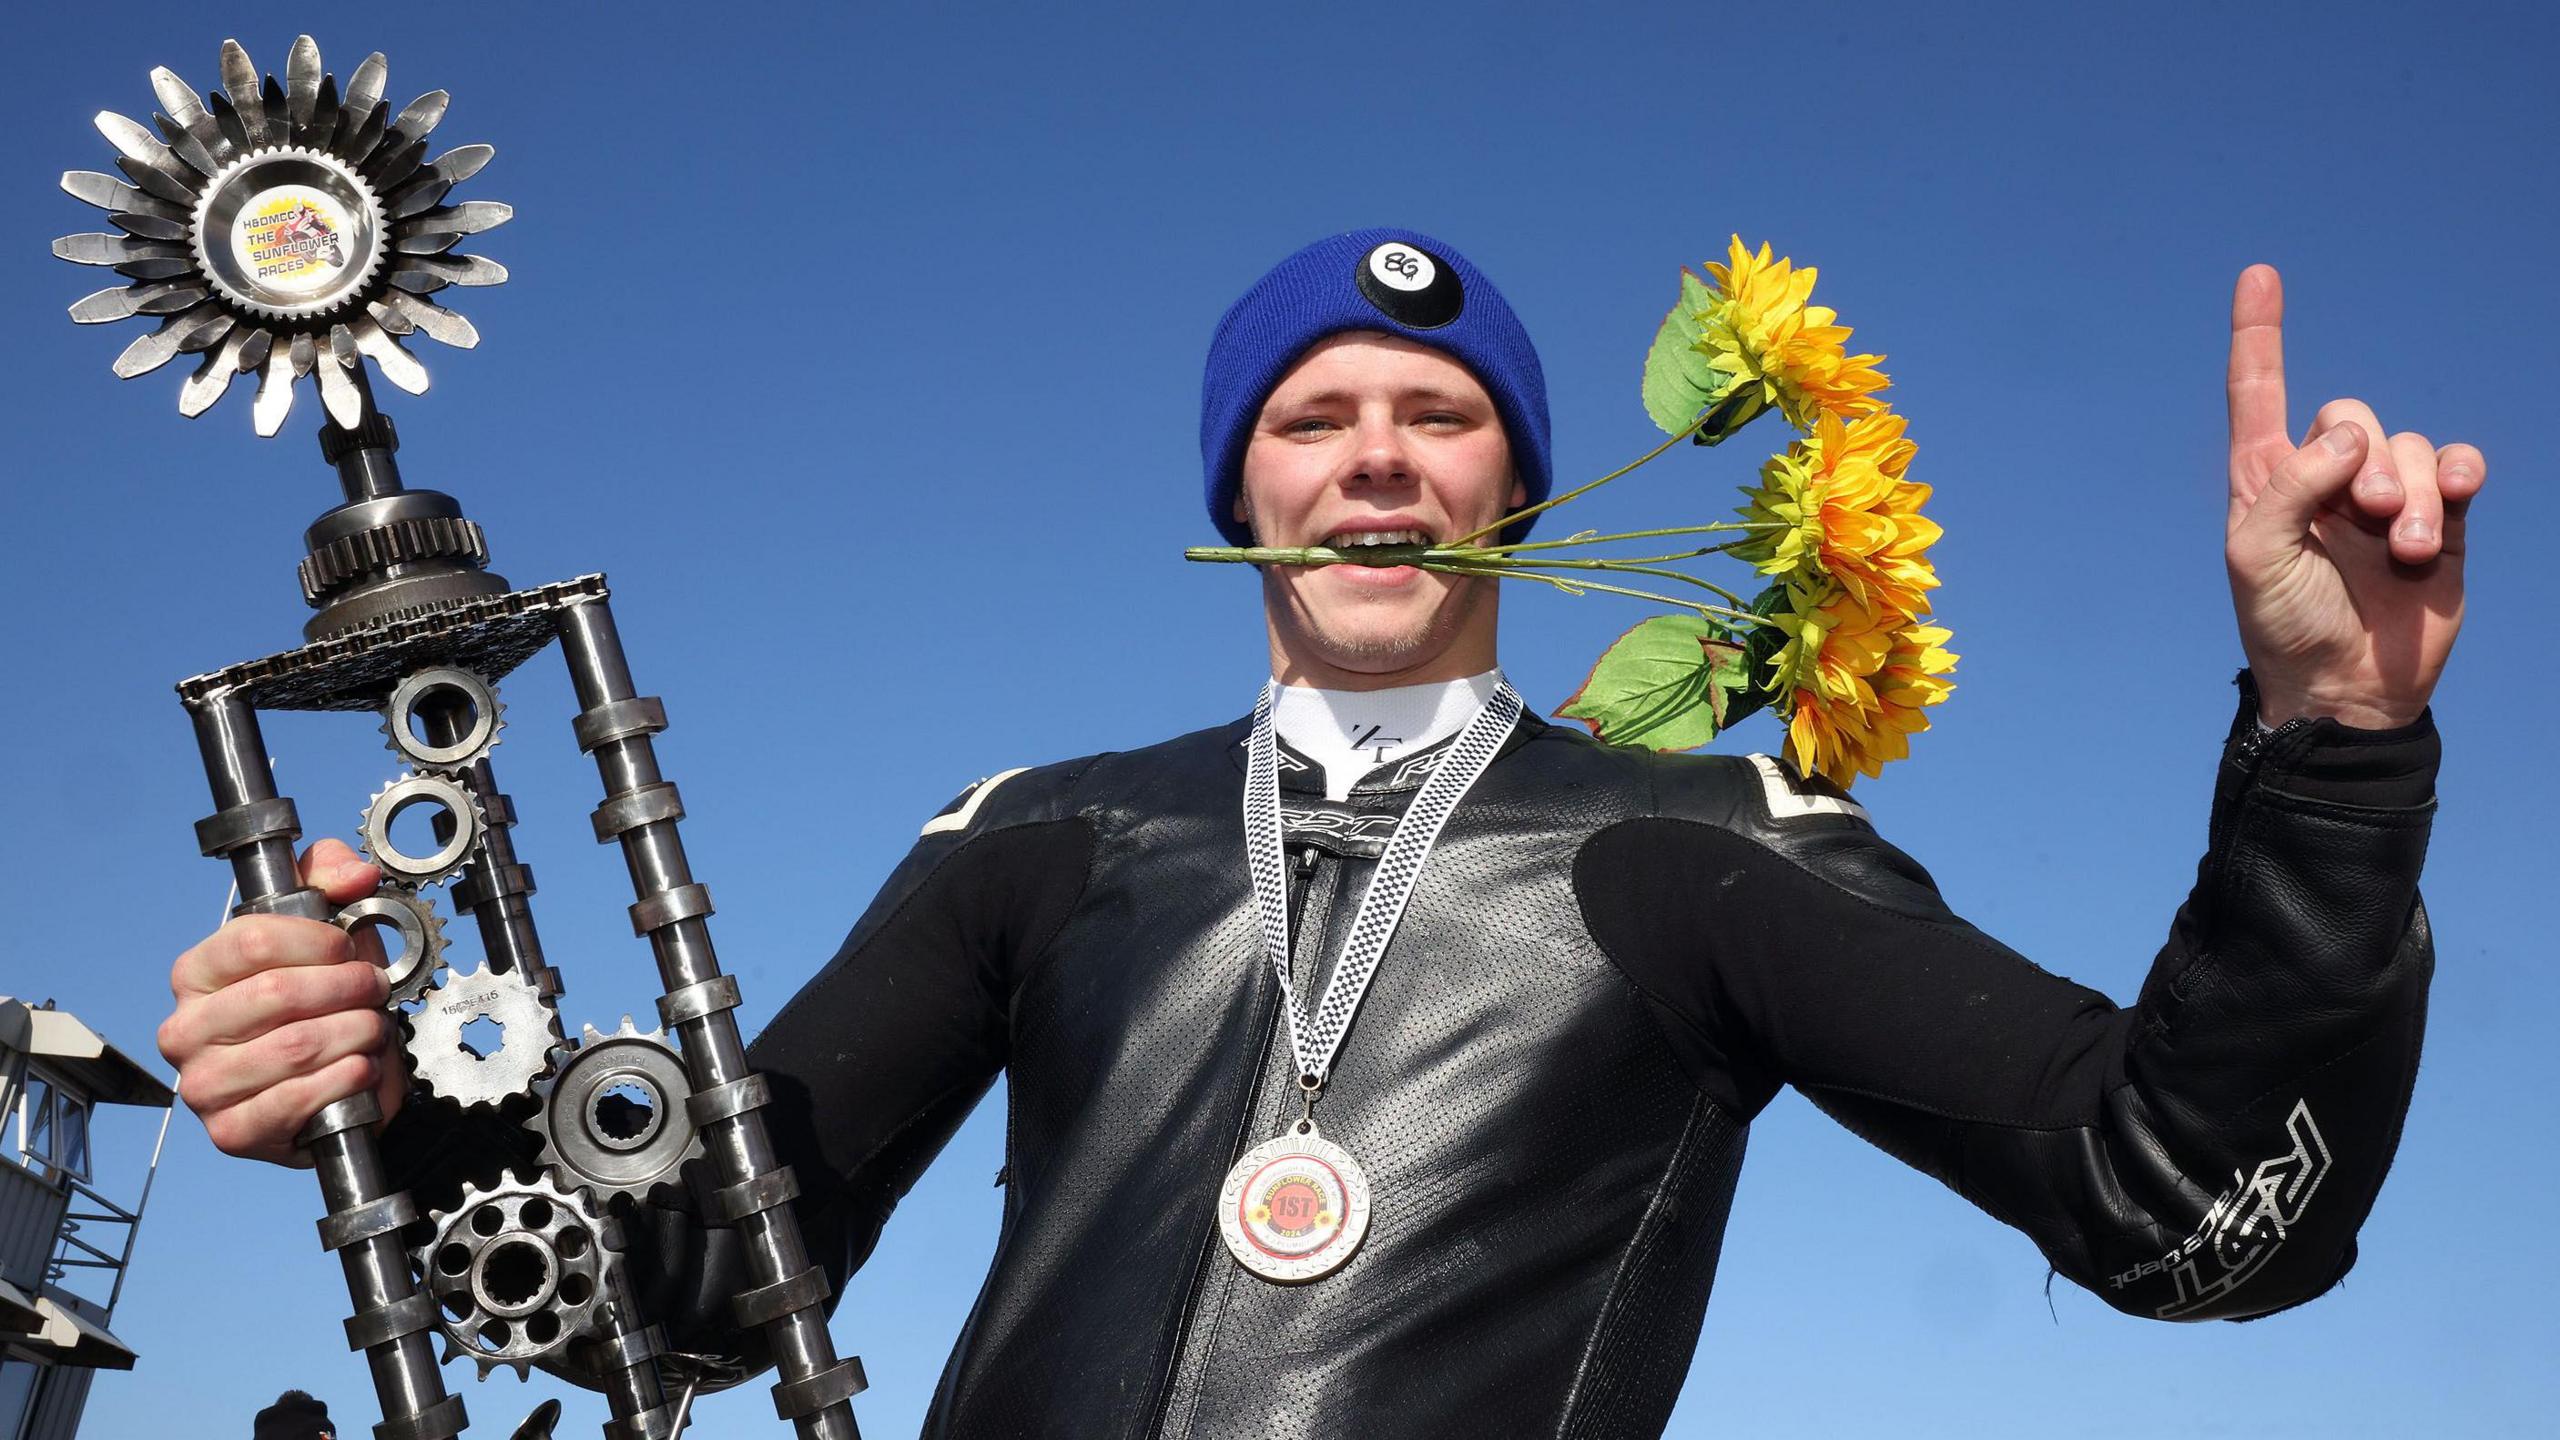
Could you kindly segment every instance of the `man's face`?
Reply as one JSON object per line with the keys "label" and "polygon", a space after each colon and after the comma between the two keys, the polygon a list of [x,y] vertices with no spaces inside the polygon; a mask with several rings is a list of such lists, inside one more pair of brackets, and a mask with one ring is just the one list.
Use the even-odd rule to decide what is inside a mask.
{"label": "man's face", "polygon": [[[1525,500],[1491,396],[1461,363],[1440,351],[1377,332],[1351,332],[1319,342],[1282,378],[1265,403],[1245,452],[1237,513],[1264,546],[1348,545],[1366,539],[1397,543],[1448,543],[1490,524]],[[1289,682],[1352,690],[1451,679],[1482,672],[1495,664],[1493,580],[1345,564],[1321,567],[1267,566],[1262,576],[1275,675]]]}

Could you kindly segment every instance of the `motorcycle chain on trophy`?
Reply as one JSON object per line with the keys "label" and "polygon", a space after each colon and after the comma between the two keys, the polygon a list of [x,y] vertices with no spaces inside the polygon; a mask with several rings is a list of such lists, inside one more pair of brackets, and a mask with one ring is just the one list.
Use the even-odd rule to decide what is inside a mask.
{"label": "motorcycle chain on trophy", "polygon": [[332,921],[351,934],[362,924],[376,924],[393,930],[403,947],[394,955],[386,944],[386,971],[390,987],[386,1004],[394,1007],[420,1001],[444,970],[443,958],[447,945],[442,922],[430,899],[416,887],[387,879],[375,893],[339,908]]}
{"label": "motorcycle chain on trophy", "polygon": [[[432,885],[450,877],[466,865],[487,821],[479,802],[465,786],[446,775],[413,773],[403,775],[374,793],[359,821],[360,848],[389,877],[416,886]],[[450,828],[433,851],[421,856],[401,849],[389,833],[398,815],[420,804],[435,805],[449,818]]]}
{"label": "motorcycle chain on trophy", "polygon": [[[504,725],[504,709],[492,684],[474,672],[447,664],[412,671],[395,686],[385,704],[383,731],[393,752],[420,770],[452,775],[485,758],[499,741]],[[419,737],[420,706],[432,699],[458,705],[471,716],[463,734],[449,744],[433,744]]]}
{"label": "motorcycle chain on trophy", "polygon": [[[490,1105],[530,1090],[549,1071],[564,1040],[555,1010],[531,983],[517,972],[495,972],[485,969],[450,974],[443,985],[424,994],[422,1007],[411,1019],[406,1049],[414,1076],[434,1094],[467,1106]],[[482,1019],[498,1026],[495,1047],[484,1053],[471,1047],[466,1027]]]}
{"label": "motorcycle chain on trophy", "polygon": [[657,1031],[639,1032],[627,1014],[611,1035],[585,1025],[581,1041],[553,1078],[537,1087],[542,1105],[524,1124],[542,1140],[541,1162],[561,1183],[594,1191],[601,1201],[617,1193],[643,1199],[658,1186],[675,1180],[680,1166],[703,1152],[687,1103],[694,1093],[682,1057]]}
{"label": "motorcycle chain on trophy", "polygon": [[483,676],[502,677],[551,642],[560,615],[567,606],[610,595],[604,576],[592,574],[538,587],[389,614],[360,628],[333,633],[297,648],[188,678],[177,686],[181,699],[199,706],[227,693],[261,709],[332,711],[379,710],[401,674],[421,661],[461,662]]}
{"label": "motorcycle chain on trophy", "polygon": [[414,1259],[442,1313],[438,1322],[446,1340],[445,1360],[468,1355],[484,1380],[496,1367],[508,1366],[524,1379],[530,1366],[559,1354],[568,1344],[600,1328],[600,1301],[609,1287],[608,1269],[619,1264],[616,1236],[586,1197],[560,1187],[546,1176],[528,1182],[505,1178],[490,1186],[466,1184],[454,1211],[429,1213],[434,1235]]}

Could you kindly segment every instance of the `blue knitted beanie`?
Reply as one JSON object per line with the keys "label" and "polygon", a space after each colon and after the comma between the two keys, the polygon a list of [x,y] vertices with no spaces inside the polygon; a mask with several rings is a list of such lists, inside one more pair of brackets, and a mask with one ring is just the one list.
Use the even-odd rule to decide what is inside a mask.
{"label": "blue knitted beanie", "polygon": [[[1201,429],[1207,508],[1220,533],[1239,546],[1252,544],[1250,531],[1233,516],[1245,449],[1269,393],[1293,364],[1317,341],[1345,331],[1374,330],[1444,351],[1468,367],[1495,403],[1521,483],[1531,504],[1546,499],[1551,487],[1549,412],[1540,361],[1523,326],[1492,283],[1452,248],[1410,230],[1371,228],[1325,238],[1289,256],[1254,284],[1225,314],[1213,338],[1204,370]],[[1524,521],[1503,538],[1516,539],[1530,528]]]}

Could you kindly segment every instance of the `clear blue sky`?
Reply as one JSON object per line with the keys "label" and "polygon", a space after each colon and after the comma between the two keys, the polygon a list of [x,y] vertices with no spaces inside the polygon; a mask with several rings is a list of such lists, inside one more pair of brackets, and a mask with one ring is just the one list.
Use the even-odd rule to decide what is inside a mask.
{"label": "clear blue sky", "polygon": [[[436,389],[395,403],[410,482],[458,493],[520,584],[606,569],[642,688],[666,696],[695,867],[720,897],[716,933],[758,1025],[830,950],[926,814],[985,772],[1157,739],[1239,713],[1263,663],[1249,576],[1177,560],[1210,532],[1197,503],[1196,365],[1216,314],[1268,262],[1327,230],[1399,222],[1450,238],[1499,281],[1544,349],[1562,476],[1594,475],[1651,444],[1635,377],[1676,275],[1739,231],[1823,268],[1820,294],[1883,353],[1930,483],[1961,687],[1912,762],[1860,794],[1967,915],[2049,967],[2129,998],[2191,877],[2236,654],[2219,561],[2227,295],[2250,261],[2284,270],[2297,427],[2327,397],[2367,397],[2388,425],[2484,448],[2469,627],[2438,701],[2448,754],[2428,882],[2442,964],[2416,1107],[2351,1280],[2312,1308],[2251,1326],[2138,1324],[2046,1275],[2030,1245],[1786,1097],[1757,1126],[1717,1292],[1673,1435],[2522,1435],[2555,1411],[2551,943],[2535,903],[2553,806],[2545,558],[2553,356],[2552,12],[2535,6],[1810,6],[890,7],[612,6],[261,7],[130,3],[18,10],[0,170],[10,562],[0,573],[17,702],[0,712],[13,793],[0,859],[13,925],[0,990],[58,1001],[148,1058],[170,956],[217,917],[227,876],[190,843],[207,799],[172,681],[295,642],[298,531],[333,498],[306,394],[285,438],[256,441],[241,393],[195,423],[174,412],[179,369],[118,383],[107,366],[137,326],[79,330],[62,309],[98,282],[45,248],[98,216],[53,188],[60,170],[110,168],[91,112],[146,113],[155,63],[209,86],[226,34],[273,70],[308,22],[337,74],[383,48],[396,102],[438,86],[456,96],[440,139],[495,143],[499,159],[463,193],[519,207],[483,245],[516,279],[455,297],[488,337],[476,354],[423,346]],[[320,1392],[359,1435],[374,1416],[307,1176],[226,1160],[180,1119],[116,1328],[144,1359],[95,1389],[91,1436],[236,1435],[286,1385]],[[588,843],[595,775],[570,744],[567,686],[547,658],[513,681],[500,777],[517,798],[570,1024],[646,1013],[655,988],[617,857]],[[870,1434],[912,1433],[992,1247],[1002,1107],[988,1104],[911,1198],[835,1321],[876,1382],[858,1409]],[[361,719],[290,717],[268,729],[307,825],[343,832],[393,762]],[[1525,593],[1509,605],[1506,663],[1532,701],[1554,706],[1631,609]],[[1638,477],[1583,522],[1722,515],[1751,457],[1713,451]],[[556,1382],[473,1386],[481,1432],[500,1434]],[[705,1434],[778,1433],[760,1386],[705,1407]],[[114,1178],[148,1149],[148,1128],[109,1115],[97,1138]],[[568,1391],[574,1434],[603,1418],[597,1398]]]}

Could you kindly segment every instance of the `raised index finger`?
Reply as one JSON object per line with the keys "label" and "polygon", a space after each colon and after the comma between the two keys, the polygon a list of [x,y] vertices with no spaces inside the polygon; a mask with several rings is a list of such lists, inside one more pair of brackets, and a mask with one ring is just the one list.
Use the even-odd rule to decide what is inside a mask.
{"label": "raised index finger", "polygon": [[2269,449],[2275,458],[2290,453],[2293,447],[2288,437],[2281,328],[2283,309],[2281,277],[2272,266],[2257,263],[2243,271],[2235,286],[2231,316],[2231,343],[2227,382],[2231,449],[2235,455]]}

